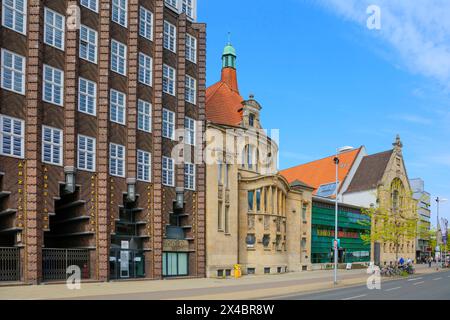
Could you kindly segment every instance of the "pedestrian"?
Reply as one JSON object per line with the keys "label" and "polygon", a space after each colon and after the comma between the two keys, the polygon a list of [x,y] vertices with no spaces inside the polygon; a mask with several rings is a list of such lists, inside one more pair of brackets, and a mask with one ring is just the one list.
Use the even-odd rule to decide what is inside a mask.
{"label": "pedestrian", "polygon": [[430,269],[432,265],[432,261],[433,261],[431,257],[429,257],[428,262],[429,267]]}

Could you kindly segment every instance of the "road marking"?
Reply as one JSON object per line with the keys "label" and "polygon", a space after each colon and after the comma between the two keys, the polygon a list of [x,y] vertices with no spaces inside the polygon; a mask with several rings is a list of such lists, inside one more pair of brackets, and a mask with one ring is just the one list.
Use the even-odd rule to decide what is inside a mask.
{"label": "road marking", "polygon": [[399,289],[402,287],[396,287],[394,288],[386,289],[385,291],[387,292]]}
{"label": "road marking", "polygon": [[411,281],[415,281],[423,279],[422,277],[417,277],[419,278],[413,278],[406,280],[410,282]]}
{"label": "road marking", "polygon": [[419,282],[413,283],[413,285],[418,285],[424,283],[424,281]]}
{"label": "road marking", "polygon": [[341,299],[344,300],[348,300],[357,299],[368,295],[366,294],[362,294],[364,295],[360,295],[352,297]]}
{"label": "road marking", "polygon": [[434,281],[441,280],[443,278],[441,277],[433,279]]}

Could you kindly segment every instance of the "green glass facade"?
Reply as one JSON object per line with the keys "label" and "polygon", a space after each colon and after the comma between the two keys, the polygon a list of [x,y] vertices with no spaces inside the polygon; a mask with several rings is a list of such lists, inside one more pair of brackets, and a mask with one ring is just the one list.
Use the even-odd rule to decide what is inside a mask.
{"label": "green glass facade", "polygon": [[[360,221],[368,221],[368,217],[362,214],[360,209],[352,206],[346,206],[339,203],[338,218],[338,238],[340,239],[339,260],[340,263],[370,262],[370,244],[365,244],[361,238],[361,234],[370,233],[370,225],[361,225]],[[330,263],[334,261],[332,243],[334,238],[335,216],[335,206],[330,200],[314,200],[312,210],[312,240],[311,244],[312,248],[311,257],[312,263]]]}

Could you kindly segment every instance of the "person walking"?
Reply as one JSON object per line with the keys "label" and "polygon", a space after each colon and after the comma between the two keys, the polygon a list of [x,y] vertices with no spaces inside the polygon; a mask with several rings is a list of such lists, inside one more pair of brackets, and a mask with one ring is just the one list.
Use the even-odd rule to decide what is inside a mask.
{"label": "person walking", "polygon": [[433,261],[431,257],[430,258],[429,256],[428,261],[429,268],[431,268],[432,264],[432,260]]}

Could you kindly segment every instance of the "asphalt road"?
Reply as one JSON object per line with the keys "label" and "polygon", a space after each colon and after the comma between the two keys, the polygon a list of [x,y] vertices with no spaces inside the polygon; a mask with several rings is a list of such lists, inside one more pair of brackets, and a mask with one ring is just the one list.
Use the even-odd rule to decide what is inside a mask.
{"label": "asphalt road", "polygon": [[450,271],[421,275],[414,275],[408,278],[389,281],[382,281],[380,290],[375,289],[369,290],[366,285],[344,288],[312,293],[284,296],[273,297],[270,299],[281,300],[450,300]]}

